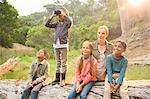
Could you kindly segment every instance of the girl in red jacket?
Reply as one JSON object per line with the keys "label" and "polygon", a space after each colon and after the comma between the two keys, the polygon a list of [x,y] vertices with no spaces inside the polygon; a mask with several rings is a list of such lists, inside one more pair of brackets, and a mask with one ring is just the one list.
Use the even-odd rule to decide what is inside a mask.
{"label": "girl in red jacket", "polygon": [[80,93],[80,99],[86,99],[88,93],[92,87],[94,83],[96,80],[96,70],[97,62],[95,58],[93,57],[92,52],[92,47],[91,42],[87,41],[85,41],[82,46],[82,55],[77,59],[76,66],[76,81],[72,88],[71,92],[69,94],[68,99],[74,99],[78,93],[79,95]]}

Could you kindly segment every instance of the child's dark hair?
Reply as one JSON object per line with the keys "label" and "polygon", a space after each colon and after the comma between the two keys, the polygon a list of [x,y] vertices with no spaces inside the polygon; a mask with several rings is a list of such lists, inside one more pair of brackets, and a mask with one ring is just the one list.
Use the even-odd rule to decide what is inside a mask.
{"label": "child's dark hair", "polygon": [[48,59],[49,55],[46,49],[41,49],[38,51],[43,51],[45,56],[44,60],[45,59]]}
{"label": "child's dark hair", "polygon": [[127,44],[123,41],[119,40],[115,42],[120,42],[124,49],[126,50],[127,46]]}

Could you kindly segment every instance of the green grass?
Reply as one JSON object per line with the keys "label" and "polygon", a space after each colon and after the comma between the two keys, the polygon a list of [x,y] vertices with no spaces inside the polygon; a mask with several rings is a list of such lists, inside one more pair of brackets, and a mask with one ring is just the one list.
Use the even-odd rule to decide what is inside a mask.
{"label": "green grass", "polygon": [[27,79],[28,72],[29,68],[23,69],[19,67],[21,66],[17,67],[16,67],[13,69],[14,70],[7,73],[2,77],[0,79],[15,79],[19,80],[19,79],[23,80]]}
{"label": "green grass", "polygon": [[1,47],[0,48],[0,64],[4,63],[6,61],[10,58],[15,57],[20,57],[18,58],[27,57],[25,56],[30,57],[31,57],[35,55],[36,51],[37,50],[21,50],[9,49]]}
{"label": "green grass", "polygon": [[67,82],[70,82],[71,83],[75,81],[75,62],[78,56],[79,57],[81,55],[81,51],[79,50],[73,50],[69,52],[68,57],[68,61],[67,74]]}
{"label": "green grass", "polygon": [[127,72],[126,71],[126,76],[128,80],[139,80],[146,79],[144,80],[149,79],[150,81],[150,75],[149,70],[150,72],[150,66],[148,65],[144,66],[140,66],[128,65]]}
{"label": "green grass", "polygon": [[50,75],[51,79],[54,79],[54,75],[56,70],[56,62],[54,58],[49,60],[48,61],[50,65]]}
{"label": "green grass", "polygon": [[[18,65],[13,69],[13,72],[9,72],[2,77],[0,77],[0,79],[24,79],[24,80],[28,78],[28,76],[29,68],[33,60],[34,61],[36,58],[34,54],[34,57],[33,57],[29,55],[25,55],[25,56],[20,57],[20,61]],[[128,65],[127,71],[126,72],[126,76],[127,80],[136,80],[149,79],[150,81],[150,75],[149,70],[150,72],[150,66],[146,66],[142,67],[132,65]],[[73,51],[69,51],[68,58],[67,76],[66,78],[67,82],[71,83],[75,81],[75,62],[78,56],[79,57],[81,55],[81,51],[79,50],[71,50]],[[56,66],[56,62],[54,58],[49,59],[48,61],[50,64],[50,76],[52,80],[54,79],[55,75]]]}
{"label": "green grass", "polygon": [[25,57],[21,57],[20,60],[21,62],[32,63],[32,62],[35,58],[35,57],[23,56]]}

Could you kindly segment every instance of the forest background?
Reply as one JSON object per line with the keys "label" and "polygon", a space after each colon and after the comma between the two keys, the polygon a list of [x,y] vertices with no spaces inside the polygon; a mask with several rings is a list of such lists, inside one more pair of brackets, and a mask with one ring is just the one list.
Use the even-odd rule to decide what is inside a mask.
{"label": "forest background", "polygon": [[[78,0],[67,0],[70,2],[63,4],[70,12],[70,16],[72,17],[73,21],[73,25],[70,31],[69,36],[69,46],[68,63],[67,78],[68,82],[73,82],[75,73],[75,67],[74,63],[76,59],[81,53],[80,49],[82,43],[86,40],[92,41],[92,42],[96,40],[96,36],[97,28],[101,25],[105,25],[109,27],[110,36],[108,38],[109,41],[114,42],[117,38],[123,39],[127,42],[130,49],[127,51],[126,56],[130,59],[137,58],[137,57],[149,54],[150,47],[146,49],[142,46],[146,46],[147,43],[141,43],[143,44],[137,43],[135,47],[135,42],[138,40],[144,41],[140,38],[139,34],[144,31],[147,30],[146,26],[149,27],[150,25],[150,14],[143,16],[138,13],[134,14],[139,17],[137,18],[132,17],[129,23],[129,20],[127,20],[125,22],[126,16],[121,16],[118,0],[86,0],[86,2],[82,2]],[[58,0],[53,4],[48,4],[43,7],[47,10],[42,12],[38,12],[25,16],[19,16],[17,10],[5,0],[1,0],[4,2],[0,2],[0,60],[0,64],[2,64],[10,58],[14,57],[18,57],[20,61],[15,68],[11,71],[0,77],[0,79],[11,79],[24,80],[28,78],[28,73],[31,62],[36,59],[35,54],[39,49],[44,48],[48,50],[50,56],[48,60],[51,66],[50,69],[50,76],[52,80],[54,78],[55,70],[55,61],[53,49],[53,42],[54,30],[46,28],[45,24],[49,15],[55,10],[59,8],[62,4],[59,0]],[[128,80],[143,79],[150,79],[150,73],[149,75],[150,67],[149,63],[142,66],[135,66],[135,64],[129,64],[126,75]],[[130,28],[124,28],[123,25],[126,22],[125,26],[130,26]],[[146,38],[148,34],[149,36],[149,31],[146,31]],[[147,42],[150,40],[148,37]],[[137,49],[139,51],[137,54]],[[119,1],[125,1],[121,0]]]}

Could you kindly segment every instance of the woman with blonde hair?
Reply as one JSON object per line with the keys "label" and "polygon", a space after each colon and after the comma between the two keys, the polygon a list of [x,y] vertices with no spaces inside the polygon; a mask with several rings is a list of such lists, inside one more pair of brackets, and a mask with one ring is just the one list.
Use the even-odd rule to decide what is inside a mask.
{"label": "woman with blonde hair", "polygon": [[112,53],[112,49],[113,47],[112,43],[108,42],[107,40],[108,34],[109,36],[109,31],[108,27],[103,25],[104,26],[100,26],[97,31],[97,40],[94,42],[93,42],[92,46],[93,44],[93,55],[97,60],[98,63],[96,73],[97,81],[104,81],[105,79],[106,73],[105,60],[105,56],[106,56]]}

